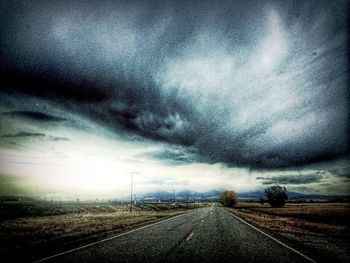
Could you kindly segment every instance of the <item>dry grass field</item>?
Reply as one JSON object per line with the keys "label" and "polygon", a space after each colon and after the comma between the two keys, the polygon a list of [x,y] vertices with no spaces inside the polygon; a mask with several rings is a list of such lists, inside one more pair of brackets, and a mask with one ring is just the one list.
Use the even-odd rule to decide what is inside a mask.
{"label": "dry grass field", "polygon": [[323,263],[328,260],[333,260],[333,262],[349,262],[350,258],[349,251],[350,244],[348,240],[350,240],[350,207],[349,203],[287,203],[285,207],[281,208],[273,208],[266,204],[263,206],[258,203],[241,203],[232,209],[226,209],[230,212],[240,217],[250,223],[281,238],[287,242],[289,242],[300,249],[312,254],[317,258],[322,258]]}
{"label": "dry grass field", "polygon": [[[183,213],[189,209],[207,205],[205,204],[172,206],[171,204],[151,204],[136,206],[134,212],[131,214],[126,206],[98,205],[61,206],[54,211],[51,206],[49,215],[42,215],[35,214],[31,216],[25,216],[25,213],[16,218],[0,219],[0,243],[2,246],[0,249],[0,254],[3,259],[11,261],[15,259],[22,261],[30,261],[84,244],[91,242],[143,225]],[[6,206],[12,211],[23,207]],[[31,212],[36,211],[36,208],[31,208]]]}

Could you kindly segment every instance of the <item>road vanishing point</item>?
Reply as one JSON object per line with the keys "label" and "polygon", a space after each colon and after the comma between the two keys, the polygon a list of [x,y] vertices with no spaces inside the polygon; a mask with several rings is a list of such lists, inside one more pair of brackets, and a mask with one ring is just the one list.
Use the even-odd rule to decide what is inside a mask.
{"label": "road vanishing point", "polygon": [[206,208],[193,210],[184,214],[114,236],[100,241],[36,261],[37,262],[158,262],[280,262],[316,262],[303,254],[272,237],[219,207],[213,205]]}

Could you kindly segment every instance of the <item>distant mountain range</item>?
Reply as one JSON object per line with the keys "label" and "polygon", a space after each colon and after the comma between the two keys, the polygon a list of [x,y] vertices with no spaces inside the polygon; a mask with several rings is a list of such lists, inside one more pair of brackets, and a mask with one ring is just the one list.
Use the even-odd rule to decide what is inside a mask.
{"label": "distant mountain range", "polygon": [[[209,200],[213,200],[218,199],[218,198],[223,191],[224,190],[215,190],[204,192],[198,192],[187,190],[182,190],[184,191],[175,192],[175,196],[176,200],[204,200],[202,199]],[[151,192],[146,194],[142,196],[138,196],[137,199],[150,200],[155,200],[170,201],[174,200],[174,192],[160,191],[156,191],[158,192]]]}
{"label": "distant mountain range", "polygon": [[[203,192],[198,192],[187,190],[180,191],[175,193],[175,199],[179,201],[188,200],[217,200],[221,194],[224,190],[219,189],[215,190]],[[288,192],[288,199],[296,201],[303,200],[310,201],[308,200],[323,201],[332,200],[337,199],[350,200],[350,195],[324,195],[306,194],[295,192]],[[155,191],[157,192],[152,192],[142,195],[136,197],[137,200],[149,200],[174,201],[174,192],[162,191]],[[237,194],[240,199],[251,200],[256,200],[260,198],[265,198],[264,191],[250,191],[248,192],[243,192]]]}
{"label": "distant mountain range", "polygon": [[[176,201],[198,201],[203,200],[210,201],[214,201],[218,200],[221,193],[226,190],[220,189],[210,190],[212,191],[199,192],[188,190],[184,190],[175,192],[175,197]],[[295,192],[287,192],[289,201],[343,201],[350,202],[350,195],[328,195],[306,194]],[[133,200],[142,201],[161,201],[174,202],[174,192],[164,191],[156,191],[154,192],[150,192],[142,195],[140,194],[135,196]],[[264,192],[262,189],[257,191],[252,191],[237,193],[240,200],[253,201],[259,200],[261,198],[265,198]],[[3,196],[0,198],[0,202],[17,201],[26,201],[30,202],[40,200],[45,201],[39,197],[29,196]],[[116,199],[100,200],[96,199],[97,200],[91,200],[94,202],[109,201],[118,200]],[[69,201],[75,201],[79,199],[69,199]],[[129,200],[127,197],[123,200]]]}

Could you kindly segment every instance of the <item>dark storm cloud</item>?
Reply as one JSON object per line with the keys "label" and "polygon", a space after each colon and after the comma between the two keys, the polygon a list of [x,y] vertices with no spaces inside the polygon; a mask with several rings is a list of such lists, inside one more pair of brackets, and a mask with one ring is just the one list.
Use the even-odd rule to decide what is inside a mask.
{"label": "dark storm cloud", "polygon": [[287,175],[283,175],[271,177],[257,177],[256,179],[260,181],[263,185],[280,184],[306,184],[319,183],[326,176],[321,172],[320,171],[312,174],[305,174]]}
{"label": "dark storm cloud", "polygon": [[44,138],[47,136],[43,133],[39,133],[25,132],[17,132],[19,133],[11,134],[5,134],[0,137],[3,138],[20,138],[31,137],[40,138]]}
{"label": "dark storm cloud", "polygon": [[[347,27],[348,5],[347,1],[291,1],[282,3],[278,1],[223,1],[219,3],[182,1],[138,2],[134,1],[105,2],[83,1],[49,2],[3,1],[1,5],[1,28],[0,43],[1,57],[0,74],[2,93],[19,99],[11,106],[18,116],[45,121],[56,118],[34,108],[21,113],[17,108],[25,102],[24,95],[41,99],[68,113],[74,113],[106,127],[120,134],[132,134],[182,147],[178,152],[168,151],[150,154],[155,158],[185,162],[194,160],[211,163],[224,162],[230,165],[269,168],[303,165],[348,154],[348,102]],[[187,152],[193,153],[188,159]]]}
{"label": "dark storm cloud", "polygon": [[70,141],[70,139],[66,137],[58,136],[49,136],[48,135],[47,140],[54,141]]}
{"label": "dark storm cloud", "polygon": [[341,159],[336,162],[333,166],[329,167],[329,166],[326,168],[329,172],[335,176],[340,177],[344,177],[350,179],[350,162],[349,158],[344,158],[346,159]]}
{"label": "dark storm cloud", "polygon": [[35,111],[13,111],[9,112],[6,112],[1,115],[7,116],[20,118],[27,119],[34,121],[51,122],[60,122],[66,120],[65,118],[59,117],[44,113]]}
{"label": "dark storm cloud", "polygon": [[334,174],[339,177],[344,177],[350,179],[350,170],[349,168],[345,170],[336,170]]}
{"label": "dark storm cloud", "polygon": [[343,158],[339,158],[330,162],[326,162],[316,163],[309,166],[308,165],[308,169],[315,170],[317,170],[327,172],[327,174],[336,177],[350,178],[350,161],[349,156],[347,156]]}
{"label": "dark storm cloud", "polygon": [[199,159],[197,154],[188,150],[181,148],[170,148],[158,151],[157,151],[145,153],[139,156],[163,161],[169,163],[167,164],[176,165],[181,165],[188,164],[196,162],[201,162],[201,160]]}

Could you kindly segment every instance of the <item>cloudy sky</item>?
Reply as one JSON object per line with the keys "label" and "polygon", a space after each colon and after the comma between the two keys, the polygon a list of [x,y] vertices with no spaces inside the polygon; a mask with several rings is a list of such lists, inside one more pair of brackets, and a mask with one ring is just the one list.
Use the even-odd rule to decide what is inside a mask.
{"label": "cloudy sky", "polygon": [[4,194],[20,194],[49,195],[62,198],[79,196],[104,198],[119,197],[129,192],[130,174],[134,173],[136,195],[155,190],[187,189],[197,191],[217,189],[233,189],[239,192],[259,190],[274,184],[284,185],[290,190],[306,193],[331,194],[350,194],[349,133],[349,70],[348,19],[350,6],[348,1],[214,1],[103,1],[0,1],[0,48],[0,191]]}

